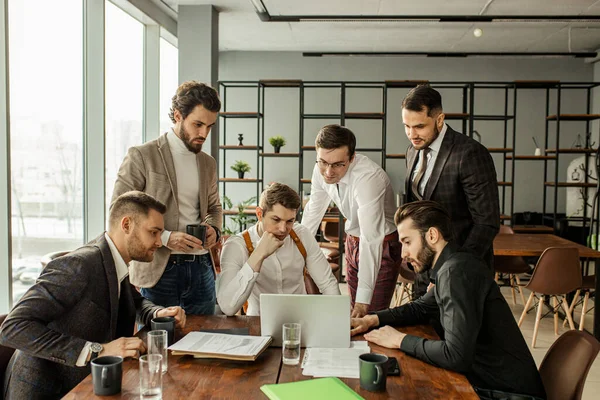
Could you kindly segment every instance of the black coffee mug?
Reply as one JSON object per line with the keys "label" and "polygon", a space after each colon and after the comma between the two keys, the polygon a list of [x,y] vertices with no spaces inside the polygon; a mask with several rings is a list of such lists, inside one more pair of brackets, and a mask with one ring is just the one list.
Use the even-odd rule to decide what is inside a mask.
{"label": "black coffee mug", "polygon": [[388,357],[381,354],[367,353],[359,356],[360,378],[360,387],[369,391],[386,391],[387,367]]}
{"label": "black coffee mug", "polygon": [[175,317],[158,317],[151,320],[151,330],[166,330],[168,338],[168,344],[169,346],[173,344],[175,327]]}
{"label": "black coffee mug", "polygon": [[91,368],[94,392],[95,395],[104,396],[114,395],[121,392],[122,378],[122,368],[123,358],[119,356],[102,356],[91,361]]}
{"label": "black coffee mug", "polygon": [[186,233],[195,237],[202,241],[203,245],[205,244],[206,238],[206,225],[187,225],[186,228]]}

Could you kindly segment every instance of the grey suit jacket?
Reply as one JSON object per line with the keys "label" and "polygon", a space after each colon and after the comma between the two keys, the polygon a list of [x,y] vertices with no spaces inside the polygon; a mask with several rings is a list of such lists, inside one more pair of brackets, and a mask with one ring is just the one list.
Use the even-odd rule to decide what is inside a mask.
{"label": "grey suit jacket", "polygon": [[[131,147],[120,168],[115,184],[111,203],[120,195],[128,191],[135,190],[142,191],[151,195],[166,205],[167,211],[164,217],[165,229],[171,231],[185,231],[185,227],[179,227],[179,207],[177,193],[177,181],[173,158],[167,141],[166,133],[157,139],[146,143],[140,146]],[[197,162],[199,173],[199,188],[200,220],[215,227],[222,227],[222,209],[219,197],[215,159],[203,152],[198,152],[197,157]],[[155,252],[154,260],[150,263],[132,262],[130,266],[130,275],[131,283],[139,287],[153,287],[158,281],[164,272],[171,251],[164,245]]]}
{"label": "grey suit jacket", "polygon": [[[493,241],[499,229],[500,217],[497,178],[493,160],[487,148],[471,138],[455,131],[448,126],[431,175],[425,187],[424,199],[439,202],[447,211],[451,217],[455,242],[463,249],[482,258],[491,266],[493,255]],[[410,198],[412,172],[416,164],[418,151],[409,145],[406,158],[407,168],[405,191]]]}
{"label": "grey suit jacket", "polygon": [[11,361],[11,370],[7,371],[8,399],[18,399],[61,398],[91,372],[89,367],[76,367],[77,360],[87,341],[106,343],[123,336],[132,336],[136,317],[140,323],[149,323],[155,311],[162,308],[143,298],[132,285],[121,293],[122,306],[120,320],[131,321],[121,325],[121,331],[117,332],[117,321],[119,310],[118,284],[115,265],[107,242],[103,235],[88,244],[62,257],[57,258],[48,264],[36,282],[11,311],[0,329],[0,344],[17,349]]}

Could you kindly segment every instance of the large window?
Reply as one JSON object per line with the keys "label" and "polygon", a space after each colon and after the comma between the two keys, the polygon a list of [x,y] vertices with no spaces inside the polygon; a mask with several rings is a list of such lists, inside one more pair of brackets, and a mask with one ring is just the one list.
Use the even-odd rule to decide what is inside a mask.
{"label": "large window", "polygon": [[106,133],[106,206],[108,219],[108,211],[118,170],[129,147],[141,144],[143,139],[143,83],[144,71],[143,67],[144,31],[144,25],[111,3],[107,1],[105,17],[105,71]]}
{"label": "large window", "polygon": [[166,40],[162,38],[160,40],[160,134],[168,131],[172,126],[172,122],[168,116],[171,106],[171,100],[178,86],[178,49]]}
{"label": "large window", "polygon": [[83,142],[82,125],[82,2],[78,0],[8,0],[10,93],[11,174],[12,192],[11,213],[13,301],[18,300],[41,272],[40,258],[46,253],[77,248],[83,241],[82,210],[82,169],[83,165],[82,146]]}

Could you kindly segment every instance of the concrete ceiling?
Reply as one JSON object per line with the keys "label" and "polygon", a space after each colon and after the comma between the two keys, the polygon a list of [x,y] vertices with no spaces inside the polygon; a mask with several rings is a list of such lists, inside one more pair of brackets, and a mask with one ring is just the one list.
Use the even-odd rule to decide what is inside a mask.
{"label": "concrete ceiling", "polygon": [[[404,22],[398,21],[368,22],[364,21],[346,22],[317,21],[307,22],[264,22],[259,19],[251,0],[153,0],[177,12],[179,5],[213,4],[219,12],[220,51],[290,51],[313,52],[524,52],[576,52],[595,51],[600,48],[600,22],[484,22],[480,23],[460,22]],[[600,0],[419,0],[262,0],[271,16],[292,15],[505,15],[600,15]],[[476,27],[483,30],[481,37],[475,37],[473,32]]]}

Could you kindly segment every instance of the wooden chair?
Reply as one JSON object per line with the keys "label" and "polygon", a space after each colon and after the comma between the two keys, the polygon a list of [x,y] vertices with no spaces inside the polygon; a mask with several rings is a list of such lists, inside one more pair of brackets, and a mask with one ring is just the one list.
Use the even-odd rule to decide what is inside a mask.
{"label": "wooden chair", "polygon": [[558,311],[559,307],[557,297],[562,296],[560,303],[564,309],[571,329],[575,329],[573,324],[572,315],[567,304],[566,294],[576,290],[581,287],[582,283],[580,266],[579,261],[579,253],[577,248],[547,248],[542,254],[534,270],[529,282],[525,287],[532,291],[528,299],[518,323],[519,328],[520,327],[534,299],[537,298],[536,293],[540,295],[537,307],[537,311],[532,341],[532,347],[535,347],[536,340],[544,303],[546,295],[553,299],[554,326],[556,335],[558,335]]}
{"label": "wooden chair", "polygon": [[[582,286],[578,288],[571,303],[570,308],[571,313],[573,313],[575,307],[580,303],[579,299],[583,291],[584,294],[582,302],[581,300],[582,306],[581,315],[580,319],[579,328],[580,332],[584,330],[585,318],[586,313],[591,310],[587,309],[588,302],[591,292],[595,290],[595,275],[591,275],[582,277]],[[565,325],[563,322],[563,326]]]}
{"label": "wooden chair", "polygon": [[[516,289],[518,290],[522,300],[522,303],[525,304],[525,300],[519,276],[519,274],[530,272],[531,269],[529,265],[522,257],[516,256],[494,256],[493,266],[494,264],[496,282],[499,284],[499,274],[507,274],[509,278],[509,286],[511,287],[513,304],[517,305],[516,298]],[[506,234],[514,234],[514,232],[510,226],[501,224],[499,233]]]}
{"label": "wooden chair", "polygon": [[548,400],[581,400],[584,386],[590,368],[600,350],[600,342],[586,331],[567,331],[555,341],[546,354],[540,366],[539,371],[544,385]]}
{"label": "wooden chair", "polygon": [[412,287],[414,283],[415,277],[415,272],[409,269],[406,262],[402,262],[397,280],[396,288],[394,292],[390,306],[391,308],[401,306],[406,296],[407,302],[411,302],[412,292]]}

